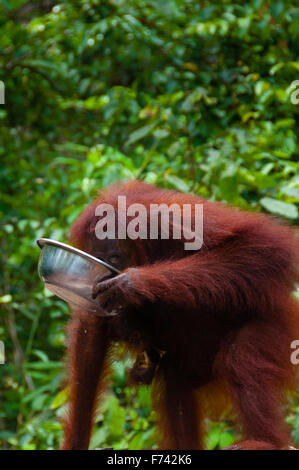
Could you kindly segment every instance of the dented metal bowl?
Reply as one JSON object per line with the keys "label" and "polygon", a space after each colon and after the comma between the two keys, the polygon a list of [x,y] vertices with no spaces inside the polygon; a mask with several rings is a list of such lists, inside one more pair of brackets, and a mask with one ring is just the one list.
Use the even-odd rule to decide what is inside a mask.
{"label": "dented metal bowl", "polygon": [[103,280],[121,272],[106,262],[78,249],[68,245],[51,239],[42,238],[36,241],[41,250],[38,267],[39,274],[46,287],[52,292],[67,302],[72,306],[78,307],[100,316],[113,316],[119,312],[105,312],[99,305],[96,299],[92,299],[92,287],[96,280]]}

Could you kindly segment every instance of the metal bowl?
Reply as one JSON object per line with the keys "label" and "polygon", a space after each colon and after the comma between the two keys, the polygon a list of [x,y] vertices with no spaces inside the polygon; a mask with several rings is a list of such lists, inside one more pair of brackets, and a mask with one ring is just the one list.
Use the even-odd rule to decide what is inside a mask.
{"label": "metal bowl", "polygon": [[72,306],[78,307],[100,316],[113,316],[119,312],[105,312],[99,305],[96,299],[92,299],[92,287],[95,281],[110,277],[121,272],[103,260],[96,258],[91,255],[73,247],[51,239],[43,238],[36,241],[38,245],[42,250],[39,258],[38,271],[41,278],[47,288],[52,292],[67,302]]}

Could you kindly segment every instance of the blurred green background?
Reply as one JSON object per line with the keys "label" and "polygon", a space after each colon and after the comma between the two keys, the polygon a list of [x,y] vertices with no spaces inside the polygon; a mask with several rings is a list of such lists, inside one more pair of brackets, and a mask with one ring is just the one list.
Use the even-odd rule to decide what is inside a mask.
{"label": "blurred green background", "polygon": [[[195,193],[214,200],[224,201],[254,211],[262,210],[287,219],[292,224],[298,222],[299,185],[298,156],[299,106],[291,103],[292,82],[299,78],[299,10],[297,1],[272,1],[252,0],[247,2],[174,0],[68,0],[61,3],[48,0],[31,2],[0,0],[0,78],[5,84],[5,104],[0,105],[0,232],[1,240],[0,319],[0,339],[5,343],[6,363],[0,367],[0,448],[45,449],[57,448],[61,433],[60,417],[65,407],[66,390],[62,387],[65,325],[68,319],[68,306],[45,290],[37,274],[38,249],[34,240],[43,236],[65,241],[69,226],[100,188],[118,179],[140,178],[164,187]],[[127,358],[115,362],[111,386],[95,428],[92,446],[137,449],[155,447],[154,422],[149,390],[143,387],[137,390],[128,388],[126,372]],[[236,437],[230,413],[225,411],[216,422],[207,418],[207,447],[212,449],[231,444]],[[286,413],[295,441],[299,445],[299,397],[291,396]]]}

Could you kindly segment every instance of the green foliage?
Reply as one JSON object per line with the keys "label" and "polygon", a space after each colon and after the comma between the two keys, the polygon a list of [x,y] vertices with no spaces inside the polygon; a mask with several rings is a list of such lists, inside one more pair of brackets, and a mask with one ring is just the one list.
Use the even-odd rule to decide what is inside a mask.
{"label": "green foliage", "polygon": [[[193,192],[215,200],[221,200],[254,211],[263,210],[296,223],[298,219],[299,185],[298,172],[298,125],[299,107],[291,103],[292,82],[299,78],[299,9],[296,1],[203,2],[176,0],[67,0],[63,2],[31,2],[2,0],[0,4],[0,79],[5,83],[5,105],[0,105],[0,225],[2,268],[0,283],[0,339],[5,342],[6,364],[0,366],[1,393],[0,426],[1,448],[35,449],[56,448],[61,432],[60,417],[63,413],[66,395],[61,383],[64,327],[69,315],[67,305],[44,290],[37,275],[38,250],[34,240],[43,236],[65,241],[69,226],[100,188],[116,180],[138,178],[169,188]],[[109,446],[134,449],[155,446],[154,420],[147,391],[128,389],[123,361],[115,364],[112,385],[96,425],[92,447]],[[227,423],[211,424],[208,439],[209,448],[221,447],[232,442],[232,432]],[[298,444],[298,399],[290,405],[289,421]]]}
{"label": "green foliage", "polygon": [[232,429],[224,423],[217,423],[211,422],[209,428],[206,441],[206,447],[208,450],[212,450],[230,446],[234,443],[235,439],[234,433]]}

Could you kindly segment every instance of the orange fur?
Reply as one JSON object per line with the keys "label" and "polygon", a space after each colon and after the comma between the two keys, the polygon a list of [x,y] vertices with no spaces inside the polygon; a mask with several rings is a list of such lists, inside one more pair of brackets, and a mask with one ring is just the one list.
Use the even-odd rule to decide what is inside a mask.
{"label": "orange fur", "polygon": [[121,275],[107,282],[98,299],[102,305],[121,305],[123,309],[119,316],[108,318],[97,318],[85,313],[83,318],[75,312],[71,323],[69,348],[70,366],[69,379],[71,388],[69,417],[66,422],[64,448],[88,448],[95,400],[105,365],[109,344],[116,340],[125,342],[135,351],[150,348],[165,352],[158,365],[153,388],[153,401],[160,417],[160,429],[161,447],[171,449],[193,449],[202,447],[204,404],[198,399],[196,391],[217,380],[225,382],[243,428],[244,434],[251,442],[246,448],[258,448],[263,445],[269,448],[287,447],[291,440],[283,418],[283,407],[286,389],[294,386],[294,368],[290,362],[290,342],[298,337],[298,306],[292,298],[292,290],[296,279],[297,243],[292,229],[271,217],[239,211],[219,203],[209,202],[195,196],[160,189],[134,180],[126,184],[110,186],[87,208],[75,223],[71,232],[71,241],[81,248],[94,254],[102,242],[95,239],[94,230],[97,219],[94,214],[96,206],[103,202],[117,206],[117,195],[127,196],[127,204],[142,203],[148,208],[151,203],[204,204],[204,244],[200,251],[188,252],[184,251],[184,240],[122,240],[118,242],[122,253],[126,253],[126,268]]}

